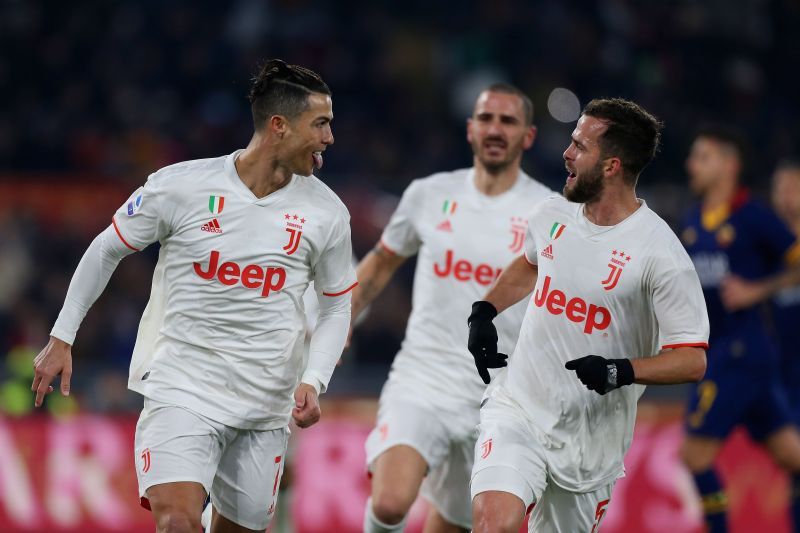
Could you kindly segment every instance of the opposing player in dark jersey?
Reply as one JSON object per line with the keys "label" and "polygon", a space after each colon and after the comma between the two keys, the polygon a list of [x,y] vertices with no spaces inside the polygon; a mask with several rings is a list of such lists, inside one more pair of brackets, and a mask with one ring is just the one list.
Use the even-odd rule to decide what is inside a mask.
{"label": "opposing player in dark jersey", "polygon": [[[773,314],[781,357],[781,374],[789,396],[789,400],[796,423],[800,423],[800,285],[779,291],[773,299],[774,305]],[[779,164],[773,176],[772,187],[772,204],[777,214],[796,236],[800,236],[800,160],[786,160]]]}
{"label": "opposing player in dark jersey", "polygon": [[744,425],[754,439],[762,443],[780,466],[792,474],[793,486],[800,486],[800,434],[795,426],[779,371],[779,357],[763,316],[764,303],[780,290],[796,285],[800,279],[800,246],[791,232],[769,209],[754,201],[740,182],[744,164],[745,144],[736,131],[716,126],[700,131],[694,140],[687,162],[690,185],[702,202],[687,215],[681,236],[700,278],[708,308],[710,324],[708,367],[705,379],[692,387],[686,418],[688,434],[682,452],[683,460],[691,471],[701,496],[705,518],[710,532],[726,531],[727,497],[714,470],[714,461],[725,439],[736,425]]}

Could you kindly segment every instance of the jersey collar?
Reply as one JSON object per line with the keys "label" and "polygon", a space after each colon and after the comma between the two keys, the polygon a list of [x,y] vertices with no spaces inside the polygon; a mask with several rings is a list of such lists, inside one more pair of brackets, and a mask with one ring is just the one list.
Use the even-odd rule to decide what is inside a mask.
{"label": "jersey collar", "polygon": [[290,182],[285,186],[261,198],[256,197],[253,193],[244,183],[236,170],[235,164],[236,158],[245,150],[239,149],[234,152],[227,157],[225,163],[225,174],[234,192],[249,202],[254,203],[263,204],[271,202],[274,198],[282,196],[287,191],[293,188],[297,181],[298,175],[292,175]]}
{"label": "jersey collar", "polygon": [[734,213],[746,204],[750,196],[749,191],[745,188],[741,186],[736,192],[730,202],[721,205],[713,209],[707,210],[701,209],[701,224],[706,231],[713,231],[719,227]]}

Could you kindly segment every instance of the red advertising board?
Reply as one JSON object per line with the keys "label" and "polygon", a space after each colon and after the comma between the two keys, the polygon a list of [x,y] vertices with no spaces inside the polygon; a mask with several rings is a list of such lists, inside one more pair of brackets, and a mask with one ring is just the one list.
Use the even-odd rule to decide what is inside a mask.
{"label": "red advertising board", "polygon": [[[80,416],[60,421],[40,416],[20,419],[0,419],[0,531],[11,533],[52,532],[152,532],[153,526],[150,514],[138,506],[132,446],[136,417]],[[289,476],[292,486],[282,489],[279,513],[288,513],[295,532],[356,532],[361,530],[363,509],[370,487],[365,475],[363,443],[371,426],[360,420],[331,417],[308,430],[295,430]],[[677,460],[682,434],[678,422],[656,423],[641,420],[637,425],[633,445],[626,458],[627,476],[617,483],[602,529],[602,533],[649,532],[692,533],[700,532],[700,513],[691,479]],[[759,531],[790,532],[787,512],[788,482],[762,451],[739,432],[727,442],[720,460],[721,473],[727,481],[732,510],[730,529],[733,533]],[[412,511],[407,532],[421,531],[426,506],[420,500]]]}

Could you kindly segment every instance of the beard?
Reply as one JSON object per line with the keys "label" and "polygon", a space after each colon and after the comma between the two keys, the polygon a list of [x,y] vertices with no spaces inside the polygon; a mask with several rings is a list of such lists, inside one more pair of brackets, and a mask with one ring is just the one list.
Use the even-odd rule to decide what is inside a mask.
{"label": "beard", "polygon": [[604,188],[602,163],[598,161],[598,164],[581,176],[576,176],[576,180],[570,189],[566,184],[563,189],[563,195],[568,201],[578,203],[590,203],[599,198]]}

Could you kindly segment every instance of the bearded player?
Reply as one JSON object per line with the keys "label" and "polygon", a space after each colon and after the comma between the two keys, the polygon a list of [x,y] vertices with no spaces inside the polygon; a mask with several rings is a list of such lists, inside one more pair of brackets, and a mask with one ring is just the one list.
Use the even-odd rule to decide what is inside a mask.
{"label": "bearded player", "polygon": [[568,175],[563,196],[549,199],[537,206],[529,216],[524,255],[510,264],[482,301],[475,302],[469,320],[469,345],[479,372],[504,364],[506,355],[498,352],[495,324],[513,306],[533,293],[509,367],[497,376],[485,393],[471,483],[474,532],[516,532],[531,506],[530,532],[596,532],[607,509],[615,480],[624,475],[623,457],[631,442],[638,400],[646,384],[668,384],[698,381],[705,373],[708,320],[699,281],[688,255],[666,223],[636,197],[635,186],[640,174],[657,152],[662,125],[639,105],[619,98],[591,101],[584,109],[564,155]]}
{"label": "bearded player", "polygon": [[[377,296],[400,265],[411,255],[418,254],[413,292],[413,308],[402,345],[381,394],[377,423],[366,443],[367,461],[372,477],[372,491],[365,510],[364,531],[368,533],[402,531],[408,511],[420,491],[430,504],[425,532],[467,531],[471,526],[469,482],[480,399],[490,374],[475,375],[470,354],[465,348],[467,332],[460,317],[499,274],[502,266],[522,253],[526,212],[553,192],[524,174],[520,167],[523,152],[532,146],[536,134],[531,101],[517,87],[498,83],[484,90],[476,101],[472,117],[467,121],[467,138],[474,152],[472,168],[440,173],[410,183],[375,249],[357,266],[359,284],[353,295],[353,317],[357,317],[363,308]],[[507,350],[514,346],[524,310],[522,304],[509,311],[498,324],[500,343]]]}
{"label": "bearded player", "polygon": [[[72,369],[71,345],[85,313],[102,291],[121,258],[158,240],[161,244],[149,302],[142,318],[132,359],[129,387],[145,397],[135,436],[135,456],[142,504],[151,508],[158,532],[198,532],[204,502],[209,494],[214,508],[211,532],[265,531],[273,515],[287,442],[290,412],[299,427],[309,427],[319,419],[318,393],[324,392],[346,339],[350,315],[350,291],[356,284],[351,258],[349,214],[337,196],[311,173],[323,163],[322,152],[333,143],[331,95],[328,86],[311,70],[270,59],[255,78],[250,93],[255,132],[247,148],[222,157],[180,163],[157,171],[114,215],[111,225],[92,242],[77,268],[49,342],[35,360],[35,405],[40,406],[55,376],[61,374],[61,394],[68,394]],[[313,279],[321,306],[306,365],[304,359],[305,319],[301,296]]]}

